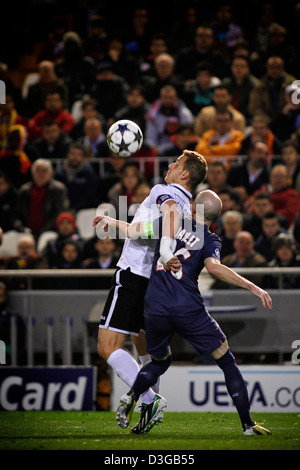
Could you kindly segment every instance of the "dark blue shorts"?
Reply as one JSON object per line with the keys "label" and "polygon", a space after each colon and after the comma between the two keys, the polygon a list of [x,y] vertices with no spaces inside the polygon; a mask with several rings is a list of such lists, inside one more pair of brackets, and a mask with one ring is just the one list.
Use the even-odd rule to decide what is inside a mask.
{"label": "dark blue shorts", "polygon": [[216,321],[210,315],[207,310],[203,310],[201,314],[188,316],[167,316],[149,315],[145,316],[145,327],[148,353],[154,358],[161,359],[169,355],[171,338],[176,333],[187,340],[196,350],[199,355],[206,355],[211,353],[218,348],[225,341],[226,337]]}

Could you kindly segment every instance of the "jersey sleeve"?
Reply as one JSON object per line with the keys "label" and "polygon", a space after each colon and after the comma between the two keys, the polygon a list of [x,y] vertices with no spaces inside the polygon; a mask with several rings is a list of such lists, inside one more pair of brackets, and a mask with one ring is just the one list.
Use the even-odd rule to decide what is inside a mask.
{"label": "jersey sleeve", "polygon": [[216,236],[214,234],[210,234],[212,235],[205,240],[202,252],[204,261],[207,258],[212,257],[220,261],[220,254],[222,245],[220,239]]}
{"label": "jersey sleeve", "polygon": [[171,189],[167,186],[160,184],[154,186],[151,190],[150,194],[150,198],[151,204],[154,204],[160,209],[165,202],[170,200],[174,200],[175,202],[174,196]]}

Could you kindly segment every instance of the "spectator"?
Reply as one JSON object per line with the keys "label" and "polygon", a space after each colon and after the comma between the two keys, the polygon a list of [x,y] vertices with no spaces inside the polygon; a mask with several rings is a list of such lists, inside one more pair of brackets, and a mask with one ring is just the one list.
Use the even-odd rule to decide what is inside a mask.
{"label": "spectator", "polygon": [[197,7],[188,4],[186,5],[182,5],[184,11],[180,11],[173,24],[171,31],[168,35],[168,44],[173,54],[177,53],[177,51],[190,47],[194,40],[196,30],[199,24],[199,13]]}
{"label": "spectator", "polygon": [[219,192],[224,188],[228,187],[227,182],[227,178],[228,172],[225,166],[221,161],[215,160],[208,164],[208,170],[206,182],[208,186],[207,189],[209,189],[215,192],[219,195]]}
{"label": "spectator", "polygon": [[42,137],[34,141],[33,145],[37,152],[39,156],[43,158],[54,159],[60,159],[65,158],[68,150],[68,148],[72,141],[72,139],[63,131],[61,129],[57,122],[53,120],[45,121],[42,127]]}
{"label": "spectator", "polygon": [[98,118],[90,118],[86,120],[84,127],[84,136],[78,140],[83,146],[85,150],[87,158],[91,161],[96,158],[104,158],[108,156],[109,151],[106,139],[106,135],[104,134],[102,125]]}
{"label": "spectator", "polygon": [[126,28],[126,37],[124,38],[125,46],[129,53],[138,59],[144,58],[148,52],[152,31],[149,19],[149,15],[147,7],[142,6],[138,6],[134,8],[130,24]]}
{"label": "spectator", "polygon": [[19,114],[17,109],[15,109],[15,103],[12,95],[6,94],[6,104],[0,104],[0,149],[4,149],[7,145],[7,141],[9,130],[12,126],[19,125],[25,125],[26,123],[25,119]]}
{"label": "spectator", "polygon": [[[53,268],[54,269],[80,269],[83,267],[82,262],[82,254],[80,246],[76,240],[71,239],[67,239],[62,243],[61,257],[57,258],[57,262]],[[81,289],[83,285],[85,285],[86,280],[84,278],[76,277],[59,277],[56,279],[51,279],[52,288],[58,289],[75,290]]]}
{"label": "spectator", "polygon": [[295,124],[295,131],[291,136],[291,140],[293,140],[296,144],[299,149],[300,147],[300,118],[299,115],[296,119]]}
{"label": "spectator", "polygon": [[239,25],[233,20],[232,7],[231,3],[229,2],[220,2],[217,7],[215,20],[212,23],[212,27],[214,35],[216,39],[216,44],[217,48],[221,50],[226,55],[230,54],[231,49],[233,49],[239,39],[242,39],[243,34],[241,29]]}
{"label": "spectator", "polygon": [[233,210],[228,210],[222,214],[221,219],[221,227],[222,231],[217,233],[220,237],[222,242],[221,257],[222,260],[227,256],[235,252],[234,243],[235,238],[238,232],[240,232],[243,228],[243,218],[241,213],[237,211]]}
{"label": "spectator", "polygon": [[25,234],[20,237],[17,243],[17,255],[13,257],[9,258],[6,264],[6,269],[43,269],[48,268],[44,258],[37,253],[36,248],[36,242],[32,234]]}
{"label": "spectator", "polygon": [[269,57],[273,57],[276,56],[281,58],[284,62],[288,73],[292,75],[299,76],[299,60],[298,51],[294,44],[287,40],[288,34],[285,27],[277,23],[273,22],[268,28],[267,41],[265,45],[260,48],[256,49],[256,59],[253,64],[258,71],[264,70],[264,66]]}
{"label": "spectator", "polygon": [[157,56],[163,53],[167,53],[168,51],[167,39],[164,33],[157,32],[152,35],[148,53],[145,58],[145,60],[141,59],[140,67],[139,71],[141,78],[152,76],[155,76],[154,62]]}
{"label": "spectator", "polygon": [[11,183],[9,179],[6,174],[0,171],[0,211],[1,229],[5,232],[15,229],[15,213],[17,201],[17,191],[15,187]]}
{"label": "spectator", "polygon": [[294,189],[289,186],[289,176],[287,166],[279,164],[274,167],[271,171],[270,178],[270,185],[269,189],[275,212],[283,216],[287,219],[289,227],[294,221],[296,216],[300,210],[300,198],[298,194]]}
{"label": "spectator", "polygon": [[298,84],[294,83],[285,87],[284,96],[284,101],[283,106],[277,116],[272,120],[270,124],[270,128],[277,138],[282,142],[291,138],[295,139],[299,147],[300,142],[297,131],[299,127],[300,121],[300,102],[299,98],[300,94],[300,88]]}
{"label": "spectator", "polygon": [[222,207],[221,212],[214,222],[211,226],[210,230],[220,236],[223,234],[222,215],[228,211],[240,211],[240,199],[237,193],[230,186],[226,185],[219,190],[218,195],[222,202]]}
{"label": "spectator", "polygon": [[94,82],[95,65],[93,59],[85,55],[81,38],[75,31],[67,31],[63,37],[63,53],[62,58],[57,61],[55,67],[56,73],[59,78],[62,78],[68,90],[68,101],[69,99],[68,108],[70,109],[74,102],[89,92]]}
{"label": "spectator", "polygon": [[[254,241],[252,236],[249,232],[243,231],[239,231],[236,236],[234,242],[234,253],[227,256],[222,259],[222,263],[227,266],[233,268],[263,267],[267,266],[267,261],[265,257],[255,251],[254,246]],[[227,289],[232,287],[222,281],[216,280],[212,287],[214,289]],[[253,275],[249,275],[246,277],[257,285],[262,285],[263,276]]]}
{"label": "spectator", "polygon": [[193,131],[193,126],[189,124],[183,124],[179,126],[179,127],[176,133],[171,137],[171,141],[173,145],[165,152],[165,156],[170,156],[175,157],[181,155],[184,149],[191,150],[195,150],[196,145],[197,141],[196,137]]}
{"label": "spectator", "polygon": [[103,202],[109,202],[108,193],[111,188],[116,184],[119,183],[123,170],[128,166],[132,166],[132,160],[129,158],[116,155],[110,152],[108,155],[108,161],[104,164],[104,168],[105,174],[101,179],[99,187],[100,193],[100,200]]}
{"label": "spectator", "polygon": [[154,68],[155,72],[154,76],[149,76],[144,79],[143,84],[144,92],[146,100],[150,103],[152,103],[160,97],[160,92],[162,88],[168,85],[173,86],[176,90],[178,96],[182,96],[183,86],[183,82],[179,80],[175,74],[175,60],[169,53],[163,53],[158,55],[155,59],[154,64]]}
{"label": "spectator", "polygon": [[64,34],[68,31],[68,21],[64,16],[57,15],[52,18],[50,27],[50,31],[45,39],[41,43],[40,51],[38,55],[38,62],[46,60],[51,61],[55,63],[61,58],[63,50],[63,38]]}
{"label": "spectator", "polygon": [[87,38],[83,42],[83,44],[86,55],[95,61],[103,59],[107,50],[108,42],[108,37],[106,27],[106,22],[104,17],[100,15],[96,14],[89,19],[89,30]]}
{"label": "spectator", "polygon": [[300,197],[300,163],[297,144],[292,140],[288,140],[283,143],[282,148],[281,158],[274,159],[274,163],[283,163],[286,167],[288,171],[289,177],[289,186],[295,189]]}
{"label": "spectator", "polygon": [[55,180],[59,181],[64,184],[68,192],[68,198],[70,202],[70,207],[77,213],[79,210],[97,207],[99,203],[98,196],[98,186],[99,182],[95,172],[86,159],[84,147],[79,143],[72,143],[69,148],[64,164],[54,175]]}
{"label": "spectator", "polygon": [[274,134],[270,129],[269,124],[270,121],[268,117],[264,115],[255,115],[251,121],[251,132],[246,136],[242,142],[240,150],[240,155],[249,155],[250,150],[253,143],[257,141],[265,142],[268,146],[269,152],[269,156],[279,155],[281,152],[281,143],[279,139]]}
{"label": "spectator", "polygon": [[38,159],[33,164],[31,170],[33,180],[21,186],[18,193],[18,209],[17,213],[19,230],[23,230],[26,228],[30,229],[34,236],[37,237],[44,231],[55,230],[55,222],[58,215],[69,208],[69,202],[67,192],[67,188],[61,183],[53,179],[53,169],[50,161],[45,159]]}
{"label": "spectator", "polygon": [[[88,262],[85,268],[88,269],[116,269],[119,258],[116,254],[116,245],[115,241],[108,237],[104,239],[97,238],[94,245],[97,253],[97,257]],[[111,284],[111,276],[104,277],[91,277],[87,278],[88,288],[91,289],[109,289]]]}
{"label": "spectator", "polygon": [[57,77],[55,70],[55,63],[50,61],[46,60],[39,63],[38,70],[39,78],[37,82],[29,86],[27,94],[25,101],[26,111],[26,115],[30,118],[40,111],[42,111],[44,107],[44,99],[46,92],[54,90],[58,92],[62,98],[65,109],[68,107],[68,93],[67,89],[62,80]]}
{"label": "spectator", "polygon": [[74,141],[78,140],[84,136],[85,128],[85,124],[88,119],[96,118],[100,121],[103,130],[106,130],[106,122],[103,115],[97,110],[98,105],[97,101],[92,98],[85,96],[78,104],[80,107],[80,109],[75,110],[75,104],[72,112],[74,113],[75,124],[71,132],[71,136]]}
{"label": "spectator", "polygon": [[119,207],[119,196],[126,196],[127,204],[127,208],[129,208],[132,202],[132,199],[135,193],[136,188],[140,185],[143,180],[143,177],[135,166],[131,165],[125,167],[122,172],[121,180],[112,187],[111,188],[108,193],[109,202],[115,207],[118,213]]}
{"label": "spectator", "polygon": [[292,233],[294,237],[298,247],[300,246],[300,212],[296,217],[293,226]]}
{"label": "spectator", "polygon": [[174,87],[167,85],[161,89],[160,95],[160,99],[156,100],[150,107],[148,114],[149,118],[146,124],[146,129],[145,136],[146,142],[155,152],[155,154],[163,156],[165,151],[166,151],[172,147],[171,137],[176,133],[180,124],[193,124],[193,117],[191,112],[182,101],[178,98],[177,93]]}
{"label": "spectator", "polygon": [[63,101],[61,95],[56,91],[52,90],[47,92],[45,96],[44,109],[35,114],[29,121],[28,126],[29,137],[31,141],[35,140],[42,137],[42,128],[45,122],[53,120],[57,123],[61,130],[65,132],[68,136],[70,134],[74,125],[74,119],[72,115],[67,111],[63,107]]}
{"label": "spectator", "polygon": [[223,80],[223,84],[228,87],[232,96],[232,103],[233,107],[246,117],[248,123],[250,119],[249,108],[248,110],[250,93],[253,88],[259,80],[250,73],[250,68],[248,59],[242,55],[241,56],[235,55],[231,62],[231,75]]}
{"label": "spectator", "polygon": [[[98,254],[98,257],[88,262],[86,266],[87,269],[111,269],[116,268],[117,263],[120,257],[114,255],[116,251],[116,246],[115,241],[108,237],[104,239],[97,238],[95,244],[95,248]],[[101,280],[99,277],[98,279],[101,285]]]}
{"label": "spectator", "polygon": [[15,125],[10,127],[7,139],[8,139],[6,148],[0,151],[0,171],[4,172],[15,188],[18,188],[30,179],[30,169],[32,164],[30,159],[25,152],[26,142],[26,130],[24,126],[20,125]]}
{"label": "spectator", "polygon": [[220,85],[221,81],[216,77],[212,76],[212,69],[210,64],[205,62],[201,62],[197,67],[196,74],[196,78],[186,83],[183,93],[182,99],[183,99],[187,106],[192,112],[193,116],[197,116],[204,107],[213,105],[213,90],[215,86]]}
{"label": "spectator", "polygon": [[[216,128],[206,131],[201,137],[195,149],[200,154],[204,155],[208,163],[216,157],[232,157],[239,154],[241,143],[244,138],[244,134],[240,131],[233,128],[233,115],[228,109],[226,110],[217,110],[216,115]],[[231,164],[230,158],[227,161],[227,167],[230,168]]]}
{"label": "spectator", "polygon": [[[273,259],[269,262],[268,266],[272,268],[300,268],[300,256],[293,240],[288,234],[280,234],[273,240],[273,251],[275,255]],[[280,280],[279,276],[268,275],[265,279],[265,287],[269,289],[300,289],[300,276],[291,274],[282,274]]]}
{"label": "spectator", "polygon": [[186,82],[186,81],[193,80],[196,75],[197,65],[202,62],[207,62],[211,64],[213,75],[221,79],[228,75],[228,69],[225,58],[221,52],[214,47],[214,38],[211,26],[203,24],[196,29],[194,40],[194,44],[187,48],[180,50],[177,56],[175,69],[175,73]]}
{"label": "spectator", "polygon": [[216,128],[216,118],[217,110],[229,110],[233,115],[233,128],[242,132],[244,132],[246,123],[245,117],[238,111],[233,108],[232,103],[232,96],[229,91],[227,87],[222,84],[214,88],[213,101],[213,105],[211,106],[204,107],[197,116],[195,120],[195,133],[200,137],[207,131]]}
{"label": "spectator", "polygon": [[285,104],[285,90],[287,86],[291,84],[295,79],[294,77],[286,72],[284,66],[284,62],[282,58],[276,56],[268,58],[267,62],[267,69],[266,73],[253,88],[250,94],[249,105],[249,111],[250,115],[263,114],[267,116],[273,120],[273,119],[277,118]]}
{"label": "spectator", "polygon": [[262,218],[262,224],[261,222],[262,231],[261,235],[259,235],[255,242],[254,246],[255,250],[266,258],[269,263],[274,257],[273,244],[274,238],[285,231],[280,225],[279,218],[275,211],[270,211],[265,214]]}
{"label": "spectator", "polygon": [[16,319],[17,341],[16,347],[17,357],[16,356],[17,365],[24,365],[26,337],[26,328],[25,323],[22,317],[10,306],[8,297],[7,286],[2,282],[0,282],[0,320],[1,340],[4,341],[6,348],[6,365],[12,365],[12,347],[11,340],[12,342],[11,329],[11,321],[12,317]]}
{"label": "spectator", "polygon": [[104,117],[109,128],[113,121],[113,117],[118,110],[126,104],[126,96],[129,86],[123,78],[115,74],[113,68],[113,64],[110,62],[105,62],[101,61],[96,66],[96,78],[94,86],[91,88],[90,95],[98,102],[99,110]]}
{"label": "spectator", "polygon": [[137,60],[129,54],[125,47],[122,36],[119,34],[112,34],[109,39],[107,48],[106,53],[103,60],[111,61],[115,75],[123,78],[127,84],[131,86],[136,85],[139,81],[139,64]]}
{"label": "spectator", "polygon": [[[262,234],[262,220],[265,215],[273,210],[273,206],[270,194],[268,192],[264,192],[260,191],[254,196],[253,201],[251,205],[251,211],[244,216],[244,229],[250,232],[253,236],[255,241],[257,240],[258,236]],[[282,215],[277,214],[280,226],[286,229],[288,224],[286,219]]]}
{"label": "spectator", "polygon": [[75,217],[69,212],[62,212],[56,219],[56,230],[58,234],[57,238],[48,241],[43,251],[43,254],[47,261],[48,267],[52,268],[59,265],[62,257],[62,248],[66,240],[76,240],[81,247],[82,241],[78,233]]}
{"label": "spectator", "polygon": [[149,108],[149,104],[145,99],[143,88],[139,85],[132,85],[128,91],[126,96],[127,104],[116,112],[114,116],[114,122],[123,119],[128,119],[133,121],[138,124],[144,135],[146,124],[146,116],[148,112]]}
{"label": "spectator", "polygon": [[247,201],[250,196],[264,184],[268,183],[269,177],[267,167],[269,155],[268,145],[264,142],[257,141],[252,144],[247,161],[241,163],[233,164],[232,165],[228,174],[228,184],[233,187],[239,192],[242,203],[243,204]]}

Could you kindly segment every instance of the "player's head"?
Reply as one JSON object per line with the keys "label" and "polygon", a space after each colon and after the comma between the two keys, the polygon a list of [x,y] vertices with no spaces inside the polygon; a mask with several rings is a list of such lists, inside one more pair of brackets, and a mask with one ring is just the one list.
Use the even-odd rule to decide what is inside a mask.
{"label": "player's head", "polygon": [[204,190],[198,193],[194,201],[193,208],[193,218],[197,221],[205,224],[209,226],[220,213],[222,208],[222,202],[218,195],[214,191],[208,190]]}
{"label": "player's head", "polygon": [[169,165],[169,169],[165,178],[165,182],[169,184],[174,183],[180,184],[188,189],[192,193],[194,192],[198,184],[202,183],[205,179],[207,175],[207,163],[204,157],[197,152],[193,151],[184,150],[181,156],[179,156],[177,160]]}

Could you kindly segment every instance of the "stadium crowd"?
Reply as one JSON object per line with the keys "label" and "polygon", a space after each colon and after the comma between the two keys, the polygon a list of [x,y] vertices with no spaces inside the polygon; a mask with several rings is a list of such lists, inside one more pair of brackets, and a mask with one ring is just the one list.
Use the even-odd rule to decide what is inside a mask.
{"label": "stadium crowd", "polygon": [[[299,157],[300,135],[300,48],[300,3],[289,2],[283,7],[270,2],[256,2],[256,22],[248,24],[245,14],[232,8],[232,2],[218,2],[215,9],[205,11],[201,2],[193,2],[173,21],[155,21],[152,10],[141,5],[133,9],[128,22],[112,21],[103,6],[106,2],[87,1],[79,4],[72,15],[54,9],[48,33],[34,38],[35,69],[23,76],[21,85],[15,80],[17,65],[0,56],[0,79],[6,83],[6,103],[0,105],[0,225],[4,235],[16,231],[22,234],[17,243],[17,256],[1,256],[1,269],[115,268],[121,246],[119,240],[99,240],[95,235],[83,237],[78,224],[78,214],[83,210],[96,208],[101,204],[111,204],[118,211],[119,196],[127,196],[128,213],[131,218],[136,206],[148,195],[153,184],[163,181],[168,162],[180,155],[184,149],[195,150],[206,157],[209,165],[207,180],[198,190],[209,187],[222,198],[223,210],[211,229],[223,240],[222,262],[232,267],[300,267],[300,164]],[[124,117],[140,124],[145,140],[140,151],[130,159],[111,154],[106,142],[106,133],[112,123]],[[277,287],[277,277],[268,276],[254,281],[263,287]],[[300,277],[285,276],[284,288],[300,288]],[[65,280],[58,283],[60,288],[76,288],[80,283]],[[2,280],[11,288],[24,288],[23,281]],[[48,231],[56,235],[41,245],[41,237]],[[95,288],[108,286],[101,277],[93,284]],[[216,282],[214,288],[225,287]]]}

